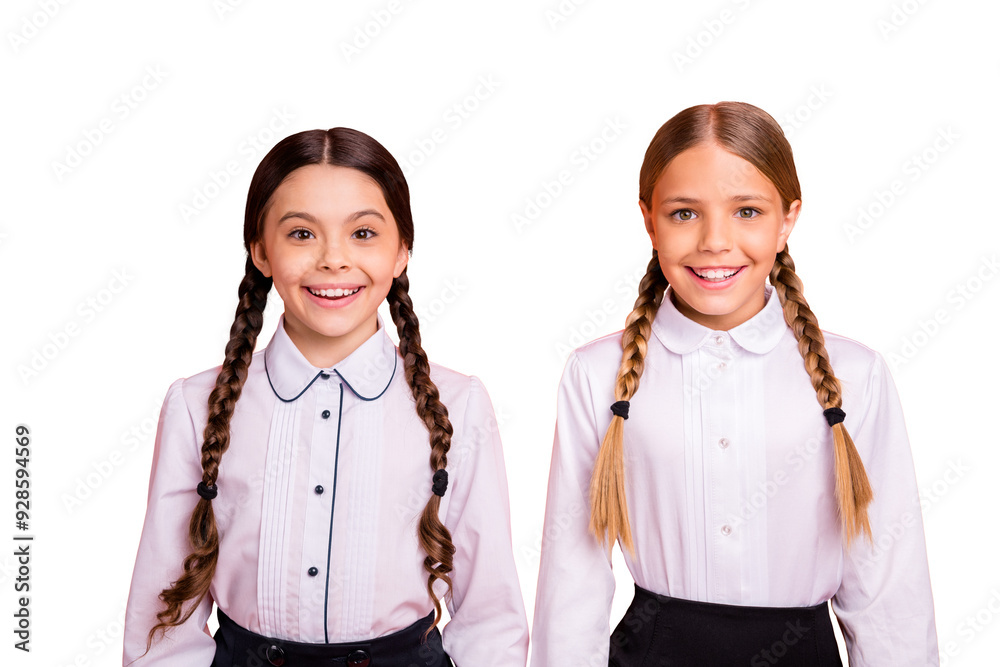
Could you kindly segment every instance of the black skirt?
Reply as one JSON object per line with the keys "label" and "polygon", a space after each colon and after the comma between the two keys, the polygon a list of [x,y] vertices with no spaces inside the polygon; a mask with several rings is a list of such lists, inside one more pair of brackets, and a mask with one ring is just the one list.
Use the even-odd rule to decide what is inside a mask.
{"label": "black skirt", "polygon": [[266,667],[270,665],[290,667],[334,667],[341,665],[348,667],[452,667],[452,662],[443,649],[440,632],[435,627],[424,641],[423,634],[433,621],[433,613],[403,630],[367,641],[335,644],[293,642],[265,637],[252,632],[235,623],[222,610],[218,609],[219,631],[215,634],[216,652],[212,667]]}
{"label": "black skirt", "polygon": [[696,602],[655,594],[636,585],[635,596],[625,615],[611,636],[609,667],[771,667],[843,667],[826,602],[812,607],[756,607]]}

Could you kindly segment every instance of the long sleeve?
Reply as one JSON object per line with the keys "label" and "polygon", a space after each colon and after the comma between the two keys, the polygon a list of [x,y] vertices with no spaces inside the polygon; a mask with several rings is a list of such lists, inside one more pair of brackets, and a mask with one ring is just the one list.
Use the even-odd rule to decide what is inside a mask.
{"label": "long sleeve", "polygon": [[450,497],[445,521],[450,530],[456,550],[452,575],[453,595],[448,607],[451,617],[443,632],[444,647],[458,667],[524,667],[527,657],[528,629],[521,591],[513,557],[508,488],[497,422],[487,392],[476,378],[471,378],[462,431],[454,441],[448,460]]}
{"label": "long sleeve", "polygon": [[183,394],[183,380],[177,380],[169,388],[160,414],[153,455],[146,513],[129,594],[125,620],[123,665],[137,667],[167,667],[171,666],[208,667],[214,659],[216,644],[205,628],[213,603],[210,594],[206,596],[184,624],[168,629],[165,637],[158,636],[145,656],[147,633],[157,623],[156,614],[164,607],[157,595],[182,575],[184,558],[189,554],[188,526],[193,509],[199,499],[195,488],[202,478],[197,432]]}
{"label": "long sleeve", "polygon": [[589,531],[589,483],[603,434],[598,428],[588,379],[575,352],[569,358],[558,390],[557,419],[548,486],[540,566],[532,636],[532,667],[547,667],[607,665],[609,649],[610,613],[615,586],[610,557]]}
{"label": "long sleeve", "polygon": [[938,649],[924,533],[911,451],[899,397],[884,359],[877,354],[860,410],[864,411],[861,423],[851,435],[858,447],[874,491],[869,513],[874,542],[871,546],[862,538],[855,540],[845,557],[842,584],[833,599],[833,606],[844,631],[852,667],[895,665],[938,665]]}

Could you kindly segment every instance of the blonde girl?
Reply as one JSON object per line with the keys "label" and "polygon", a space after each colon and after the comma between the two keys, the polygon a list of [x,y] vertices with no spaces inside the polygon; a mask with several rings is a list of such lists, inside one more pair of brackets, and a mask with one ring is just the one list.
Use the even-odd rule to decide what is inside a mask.
{"label": "blonde girl", "polygon": [[[897,393],[883,356],[858,342],[820,329],[806,298],[786,243],[801,209],[801,193],[789,145],[772,116],[749,104],[727,102],[684,109],[660,128],[647,149],[639,177],[639,204],[654,251],[624,330],[581,347],[569,356],[560,387],[533,632],[532,666],[824,666],[841,665],[827,601],[844,631],[851,665],[937,665],[937,641],[923,530],[911,453]],[[636,585],[634,601],[610,638],[610,609],[615,586],[609,549],[617,540]]]}

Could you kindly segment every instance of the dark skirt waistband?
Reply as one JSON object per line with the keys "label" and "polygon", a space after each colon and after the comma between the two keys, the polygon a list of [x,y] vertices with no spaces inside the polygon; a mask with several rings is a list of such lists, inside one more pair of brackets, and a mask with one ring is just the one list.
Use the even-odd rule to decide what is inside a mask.
{"label": "dark skirt waistband", "polygon": [[433,613],[400,631],[366,641],[328,644],[296,642],[266,637],[250,631],[237,624],[218,608],[219,631],[215,634],[216,654],[211,667],[266,667],[270,665],[290,667],[452,667],[452,663],[443,648],[439,630],[435,627],[424,641],[423,634],[433,622]]}
{"label": "dark skirt waistband", "polygon": [[634,598],[624,617],[611,635],[609,667],[729,667],[737,665],[752,667],[843,667],[831,621],[827,602],[810,607],[760,607],[720,604],[686,600],[656,594],[636,585]]}

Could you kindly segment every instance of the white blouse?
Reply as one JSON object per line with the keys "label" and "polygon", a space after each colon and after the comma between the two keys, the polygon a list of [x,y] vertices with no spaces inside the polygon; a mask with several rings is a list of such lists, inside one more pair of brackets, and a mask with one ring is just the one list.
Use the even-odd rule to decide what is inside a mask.
{"label": "white blouse", "polygon": [[[846,638],[851,666],[939,664],[933,606],[919,500],[909,442],[896,389],[882,355],[856,341],[823,331],[831,364],[842,385],[846,427],[862,457],[875,494],[869,512],[875,546],[857,538],[845,553],[834,492],[833,438],[772,285],[766,284],[766,306],[751,319],[728,331],[713,330],[685,317],[674,307],[669,286],[654,321],[643,374],[625,425],[626,494],[636,556],[624,558],[637,585],[656,593],[689,600],[752,606],[812,606],[831,599]],[[589,532],[588,487],[599,446],[612,417],[615,381],[622,355],[620,331],[579,348],[569,357],[560,386],[532,639],[532,667],[607,665],[614,579],[609,556]]]}
{"label": "white blouse", "polygon": [[[166,394],[155,442],[147,509],[126,611],[123,665],[209,667],[216,647],[205,626],[214,602],[240,626],[265,636],[301,642],[330,643],[365,640],[404,629],[434,609],[426,589],[425,555],[417,538],[418,520],[432,492],[429,437],[403,374],[403,361],[379,318],[377,332],[343,361],[328,369],[313,368],[287,335],[282,316],[267,349],[255,353],[231,423],[231,444],[222,459],[214,510],[221,537],[219,560],[209,594],[185,624],[171,629],[143,658],[147,635],[162,607],[157,594],[180,575],[188,547],[188,525],[202,475],[200,448],[207,419],[207,404],[219,367],[173,383]],[[502,449],[491,402],[480,381],[431,363],[431,373],[455,430],[448,458],[449,484],[439,512],[455,543],[451,619],[443,629],[443,646],[458,667],[522,666],[526,663],[528,634],[526,617],[512,553],[508,493]]]}

